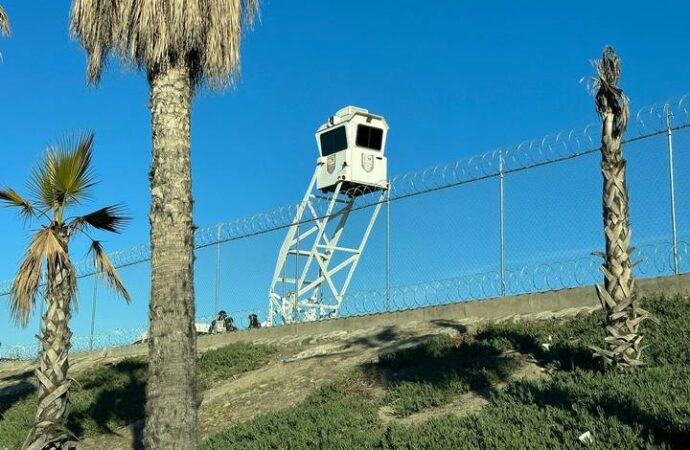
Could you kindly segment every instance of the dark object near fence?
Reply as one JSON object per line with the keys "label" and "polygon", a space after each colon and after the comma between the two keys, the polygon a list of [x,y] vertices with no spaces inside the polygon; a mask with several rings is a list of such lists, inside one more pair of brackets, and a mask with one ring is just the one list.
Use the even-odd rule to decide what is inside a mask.
{"label": "dark object near fence", "polygon": [[261,326],[259,322],[257,314],[251,314],[248,316],[249,324],[248,328],[250,329],[257,328],[257,329],[262,327]]}

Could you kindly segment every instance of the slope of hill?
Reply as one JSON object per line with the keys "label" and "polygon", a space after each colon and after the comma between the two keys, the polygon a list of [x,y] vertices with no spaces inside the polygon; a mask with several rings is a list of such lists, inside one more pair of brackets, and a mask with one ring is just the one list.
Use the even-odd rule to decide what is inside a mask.
{"label": "slope of hill", "polygon": [[[690,322],[690,300],[683,296],[668,297],[658,296],[645,301],[661,322],[647,325],[647,366],[631,375],[604,369],[591,355],[587,345],[603,341],[603,316],[594,306],[580,306],[552,312],[507,315],[490,320],[475,318],[439,319],[429,312],[412,317],[423,320],[373,320],[369,328],[319,330],[315,323],[308,333],[273,330],[217,336],[200,340],[200,436],[206,449],[244,448],[255,449],[284,448],[513,448],[517,446],[536,448],[581,448],[580,436],[589,431],[593,448],[668,448],[681,448],[690,438],[690,392],[687,388],[690,363],[690,336],[685,325]],[[79,384],[74,395],[74,410],[69,426],[85,449],[140,449],[145,382],[145,345],[115,351],[74,355],[73,368]],[[17,448],[33,418],[36,403],[29,363],[0,366],[0,448]]]}

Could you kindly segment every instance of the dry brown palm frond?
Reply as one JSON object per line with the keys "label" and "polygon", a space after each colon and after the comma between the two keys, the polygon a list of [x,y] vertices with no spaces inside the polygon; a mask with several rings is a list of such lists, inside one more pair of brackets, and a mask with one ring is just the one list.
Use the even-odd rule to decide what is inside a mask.
{"label": "dry brown palm frond", "polygon": [[[37,232],[26,253],[13,283],[10,298],[10,309],[15,320],[23,326],[26,326],[29,317],[35,304],[35,299],[40,283],[42,270],[45,262],[49,273],[53,273],[61,266],[71,266],[68,255],[52,228],[45,228]],[[76,288],[76,280],[69,280],[70,288],[73,293]]]}
{"label": "dry brown palm frond", "polygon": [[190,66],[193,83],[207,82],[212,88],[222,88],[235,79],[240,70],[240,46],[244,29],[253,25],[255,18],[258,14],[259,0],[188,0],[184,2],[177,0],[158,0],[154,1],[138,0],[73,0],[70,18],[70,31],[72,36],[80,41],[88,56],[87,78],[90,83],[98,83],[109,52],[115,53],[127,64],[139,67],[151,74],[182,64]]}
{"label": "dry brown palm frond", "polygon": [[11,34],[11,30],[8,16],[1,4],[0,6],[0,35],[3,35],[8,36]]}
{"label": "dry brown palm frond", "polygon": [[601,117],[610,112],[614,114],[615,119],[613,132],[615,137],[621,136],[627,128],[629,113],[629,102],[623,91],[618,85],[620,79],[621,69],[621,62],[612,46],[606,46],[603,52],[602,58],[593,63],[598,76],[594,78],[594,85],[597,110]]}
{"label": "dry brown palm frond", "polygon": [[4,204],[9,207],[17,207],[21,210],[20,214],[26,219],[32,218],[34,212],[33,207],[30,202],[25,199],[18,193],[14,190],[10,188],[4,188],[0,190],[0,204]]}
{"label": "dry brown palm frond", "polygon": [[97,229],[108,231],[115,233],[120,233],[125,225],[129,221],[129,217],[124,215],[124,208],[122,204],[117,204],[102,208],[89,214],[75,218],[69,226],[79,229],[82,229],[88,225]]}
{"label": "dry brown palm frond", "polygon": [[89,252],[93,257],[95,266],[99,276],[103,277],[111,289],[123,297],[128,304],[132,300],[122,281],[116,269],[108,257],[101,244],[99,241],[93,241],[90,248]]}

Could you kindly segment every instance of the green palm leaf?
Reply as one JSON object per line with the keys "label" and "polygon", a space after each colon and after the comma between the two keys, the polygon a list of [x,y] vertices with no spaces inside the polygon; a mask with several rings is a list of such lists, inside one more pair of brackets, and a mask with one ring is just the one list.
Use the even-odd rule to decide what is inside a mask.
{"label": "green palm leaf", "polygon": [[78,137],[76,142],[66,139],[49,147],[45,154],[43,162],[36,168],[32,174],[29,186],[34,195],[36,203],[55,212],[61,221],[60,214],[66,207],[90,198],[90,188],[95,184],[95,180],[91,165],[94,135],[90,133]]}

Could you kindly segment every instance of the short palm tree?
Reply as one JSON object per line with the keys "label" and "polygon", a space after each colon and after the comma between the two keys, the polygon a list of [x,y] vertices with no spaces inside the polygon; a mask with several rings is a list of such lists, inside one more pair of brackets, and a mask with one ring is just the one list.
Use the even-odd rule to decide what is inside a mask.
{"label": "short palm tree", "polygon": [[107,58],[112,53],[125,63],[145,71],[150,86],[153,144],[150,184],[152,199],[150,212],[151,274],[149,361],[146,413],[145,444],[150,449],[196,448],[197,401],[195,397],[196,353],[194,288],[193,281],[194,247],[194,227],[192,216],[190,137],[191,105],[195,90],[200,84],[221,89],[236,78],[240,67],[240,44],[244,29],[252,23],[258,8],[258,0],[72,0],[70,29],[73,36],[80,41],[88,56],[87,77],[89,84],[98,83]]}
{"label": "short palm tree", "polygon": [[33,172],[28,184],[31,194],[30,200],[10,188],[0,189],[0,204],[18,208],[25,219],[42,221],[40,228],[35,232],[14,280],[9,299],[11,312],[18,323],[26,327],[41,287],[47,310],[42,317],[40,365],[35,371],[39,382],[39,403],[35,424],[25,442],[24,449],[68,448],[73,439],[65,427],[70,405],[69,396],[71,381],[68,375],[68,356],[72,334],[68,326],[77,288],[76,275],[69,251],[69,243],[77,233],[91,240],[90,249],[96,271],[107,280],[108,284],[129,303],[130,297],[114,267],[104,251],[100,242],[89,237],[92,230],[119,232],[128,219],[122,215],[120,205],[109,206],[85,215],[68,217],[67,212],[73,207],[89,199],[94,180],[92,169],[93,134],[87,134],[72,142],[68,140],[48,148],[42,161]]}
{"label": "short palm tree", "polygon": [[606,349],[594,347],[595,352],[607,362],[621,369],[630,369],[642,364],[641,357],[642,348],[640,344],[643,337],[639,329],[640,323],[651,316],[640,307],[633,271],[628,191],[626,181],[626,164],[622,150],[622,139],[627,127],[629,115],[628,99],[618,85],[620,79],[621,67],[620,60],[612,47],[608,46],[604,50],[602,58],[594,63],[597,75],[594,79],[595,99],[596,107],[602,122],[601,168],[604,181],[603,190],[603,210],[605,245],[605,261],[601,268],[605,276],[603,288],[597,285],[597,292],[603,308],[607,315],[607,329]]}

